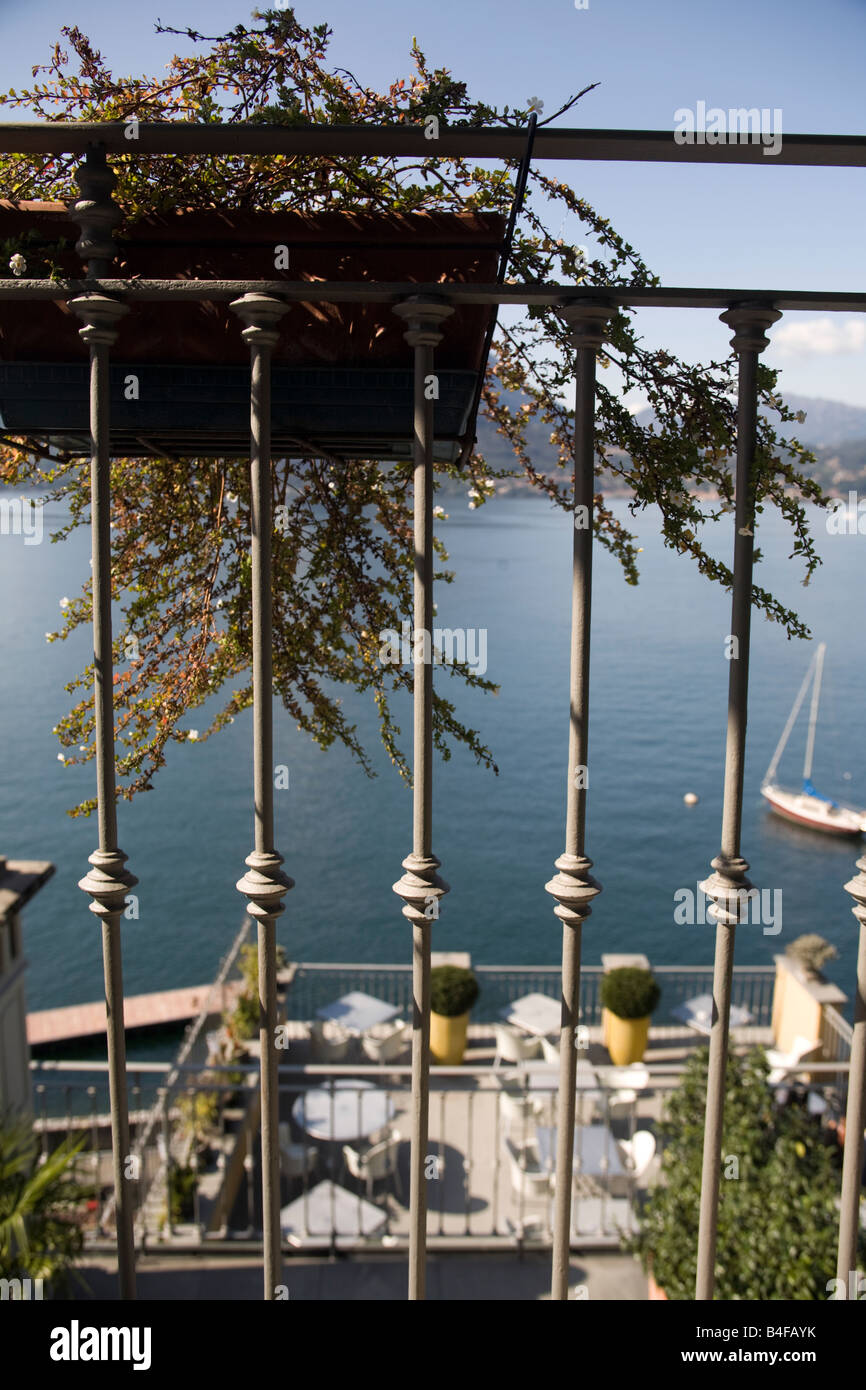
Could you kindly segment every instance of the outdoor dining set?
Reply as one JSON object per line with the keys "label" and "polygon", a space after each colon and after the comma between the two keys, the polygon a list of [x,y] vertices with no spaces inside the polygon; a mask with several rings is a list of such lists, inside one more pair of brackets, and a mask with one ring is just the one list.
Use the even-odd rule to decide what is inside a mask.
{"label": "outdoor dining set", "polygon": [[[388,1211],[373,1202],[375,1184],[390,1180],[400,1195],[399,1153],[404,1137],[391,1124],[396,1108],[386,1090],[363,1078],[330,1078],[327,1086],[303,1091],[292,1104],[292,1122],[304,1136],[301,1141],[292,1140],[292,1125],[280,1123],[280,1158],[282,1175],[290,1181],[302,1179],[303,1192],[281,1210],[281,1229],[290,1243],[299,1245],[320,1243],[323,1235],[335,1242],[379,1235],[387,1225]],[[310,1036],[313,1060],[320,1062],[344,1063],[354,1042],[360,1042],[365,1059],[379,1063],[396,1062],[409,1044],[408,1026],[397,1019],[400,1008],[356,990],[317,1010]],[[334,1173],[349,1174],[366,1193],[366,1198],[335,1181]],[[318,1176],[326,1168],[332,1176]]]}

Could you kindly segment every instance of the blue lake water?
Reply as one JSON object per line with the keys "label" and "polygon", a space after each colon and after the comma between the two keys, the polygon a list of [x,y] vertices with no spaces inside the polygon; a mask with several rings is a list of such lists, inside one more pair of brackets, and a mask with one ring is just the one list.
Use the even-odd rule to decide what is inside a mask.
{"label": "blue lake water", "polygon": [[[451,888],[434,933],[434,949],[468,950],[479,963],[556,963],[561,949],[560,929],[544,886],[563,847],[567,759],[571,538],[569,519],[540,499],[502,498],[474,513],[452,500],[441,528],[458,580],[438,592],[437,626],[487,629],[488,676],[502,686],[498,698],[464,690],[439,667],[435,679],[490,745],[501,770],[497,778],[461,750],[436,767],[433,844]],[[588,850],[604,889],[584,930],[584,959],[595,963],[604,951],[641,950],[656,964],[710,964],[713,928],[674,923],[674,893],[705,878],[719,846],[728,673],[729,596],[662,545],[653,511],[633,520],[642,545],[640,586],[628,588],[614,559],[597,547],[593,603]],[[102,988],[99,925],[77,885],[96,842],[95,820],[69,819],[65,809],[94,791],[93,766],[63,768],[51,730],[69,704],[63,686],[87,660],[88,635],[48,646],[43,635],[60,623],[60,597],[75,594],[88,571],[89,539],[82,533],[61,544],[24,545],[22,536],[0,536],[0,730],[0,853],[53,860],[58,872],[23,914],[31,1009],[100,998]],[[123,924],[125,988],[131,994],[210,979],[242,919],[243,901],[234,886],[252,844],[250,713],[209,743],[174,746],[152,792],[119,807],[120,842],[139,881],[140,918]],[[278,927],[290,959],[392,963],[410,959],[409,929],[392,888],[411,843],[411,795],[379,751],[377,779],[369,780],[343,749],[316,749],[277,705],[274,760],[290,767],[290,789],[276,792],[277,841],[295,885]],[[743,846],[756,886],[783,890],[782,930],[775,936],[747,923],[737,933],[737,961],[765,964],[795,936],[815,930],[836,943],[840,955],[827,972],[851,993],[858,930],[843,883],[853,875],[858,842],[831,839],[781,822],[766,811],[758,790],[815,644],[789,641],[780,627],[755,618]],[[828,647],[813,779],[827,793],[866,803],[866,743],[862,736],[866,640],[860,622],[866,537],[826,535],[823,514],[815,514],[824,567],[806,589],[784,523],[765,514],[757,534],[765,557],[757,579],[798,610]],[[806,739],[802,716],[781,765],[783,780],[797,784]],[[376,745],[375,713],[357,696],[344,700],[370,745]],[[731,557],[731,518],[713,528],[712,549]],[[400,710],[407,751],[411,748],[411,713],[405,701]],[[208,717],[195,711],[186,724],[204,729]],[[701,797],[694,809],[682,803],[689,790]]]}

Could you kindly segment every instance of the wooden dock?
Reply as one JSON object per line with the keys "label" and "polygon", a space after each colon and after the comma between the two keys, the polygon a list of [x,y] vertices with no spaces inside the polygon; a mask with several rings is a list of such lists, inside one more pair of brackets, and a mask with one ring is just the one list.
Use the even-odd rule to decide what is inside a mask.
{"label": "wooden dock", "polygon": [[[124,1000],[124,1023],[128,1031],[184,1021],[196,1016],[207,1003],[213,986],[207,984],[128,997]],[[106,1033],[106,1016],[104,1000],[83,1004],[32,1012],[27,1014],[27,1039],[30,1046],[42,1046],[75,1039],[98,1036]],[[210,1011],[218,1013],[231,1006],[242,986],[238,980],[222,986],[214,992],[210,1004]]]}

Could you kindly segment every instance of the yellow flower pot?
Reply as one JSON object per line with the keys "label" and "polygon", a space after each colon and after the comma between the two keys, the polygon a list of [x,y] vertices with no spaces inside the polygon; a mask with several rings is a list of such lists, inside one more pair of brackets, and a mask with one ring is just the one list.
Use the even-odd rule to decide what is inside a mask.
{"label": "yellow flower pot", "polygon": [[613,1065],[625,1066],[642,1061],[646,1049],[650,1024],[650,1016],[639,1019],[623,1019],[608,1011],[607,1022],[607,1045]]}
{"label": "yellow flower pot", "polygon": [[432,1060],[440,1065],[459,1065],[463,1060],[466,1046],[469,1011],[457,1017],[447,1017],[431,1011],[430,1049]]}

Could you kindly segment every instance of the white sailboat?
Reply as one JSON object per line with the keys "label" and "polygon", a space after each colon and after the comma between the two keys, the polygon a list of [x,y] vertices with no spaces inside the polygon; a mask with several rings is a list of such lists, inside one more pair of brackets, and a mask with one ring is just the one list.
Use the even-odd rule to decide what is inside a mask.
{"label": "white sailboat", "polygon": [[[819,793],[812,784],[811,776],[825,649],[823,642],[817,648],[795,701],[786,725],[761,786],[761,792],[774,812],[783,817],[818,830],[838,835],[856,836],[866,831],[866,811],[842,804]],[[776,774],[779,762],[809,687],[812,681],[812,693],[802,788],[799,792],[787,790],[777,785]]]}

